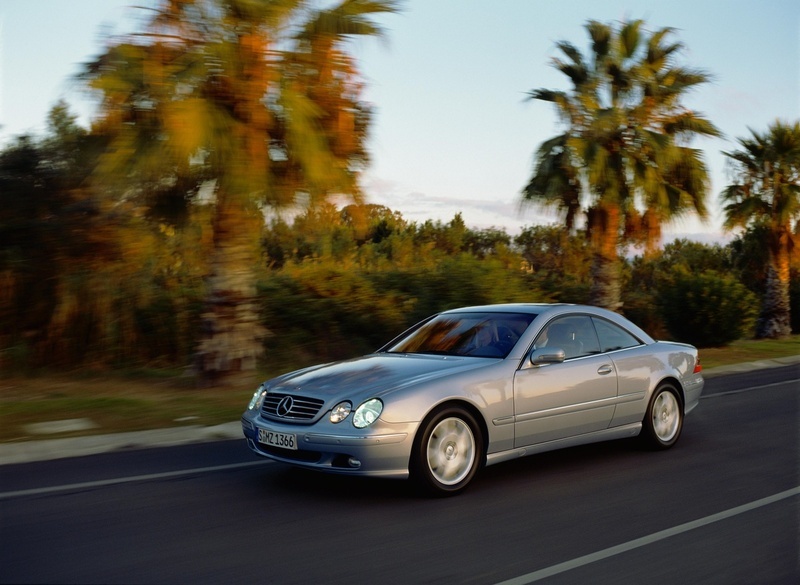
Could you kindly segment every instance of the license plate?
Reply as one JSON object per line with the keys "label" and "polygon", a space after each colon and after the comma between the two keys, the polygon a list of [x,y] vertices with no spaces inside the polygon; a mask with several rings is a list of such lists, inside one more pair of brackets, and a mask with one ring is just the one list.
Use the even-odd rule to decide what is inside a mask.
{"label": "license plate", "polygon": [[296,436],[293,434],[278,432],[265,429],[258,429],[258,439],[259,443],[265,444],[285,449],[293,450],[297,450]]}

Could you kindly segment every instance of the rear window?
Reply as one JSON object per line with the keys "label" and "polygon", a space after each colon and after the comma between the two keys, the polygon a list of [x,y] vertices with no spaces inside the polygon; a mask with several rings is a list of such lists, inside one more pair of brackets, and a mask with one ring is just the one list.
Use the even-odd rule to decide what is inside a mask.
{"label": "rear window", "polygon": [[631,334],[614,324],[602,319],[593,318],[594,325],[600,342],[601,350],[603,353],[637,346],[643,343]]}

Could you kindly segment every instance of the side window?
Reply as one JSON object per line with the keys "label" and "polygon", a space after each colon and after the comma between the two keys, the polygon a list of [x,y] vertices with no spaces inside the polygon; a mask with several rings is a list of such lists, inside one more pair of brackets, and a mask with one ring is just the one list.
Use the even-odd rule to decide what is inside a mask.
{"label": "side window", "polygon": [[620,327],[610,322],[597,318],[592,318],[594,323],[600,343],[600,348],[603,353],[636,346],[641,345],[641,341]]}
{"label": "side window", "polygon": [[544,347],[564,349],[566,359],[600,353],[600,346],[589,316],[571,316],[556,319],[549,324],[537,338],[534,344],[535,349]]}

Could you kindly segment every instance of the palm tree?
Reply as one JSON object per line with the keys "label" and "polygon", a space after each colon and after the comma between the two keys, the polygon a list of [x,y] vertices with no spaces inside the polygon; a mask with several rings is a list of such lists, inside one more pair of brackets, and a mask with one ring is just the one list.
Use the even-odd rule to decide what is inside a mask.
{"label": "palm tree", "polygon": [[647,253],[653,253],[660,241],[661,225],[691,210],[705,218],[708,174],[699,151],[687,147],[694,135],[719,136],[719,132],[707,119],[683,106],[681,100],[688,91],[710,79],[704,72],[675,65],[675,58],[683,45],[667,42],[672,30],[667,27],[647,36],[640,20],[623,23],[618,29],[593,20],[585,25],[591,41],[591,53],[585,57],[571,42],[556,43],[564,58],[553,58],[553,66],[568,77],[572,85],[571,91],[537,89],[529,92],[529,98],[554,103],[566,131],[545,142],[538,148],[533,176],[522,193],[523,200],[559,210],[571,230],[582,213],[593,251],[591,302],[615,310],[621,307],[620,246],[637,239],[645,240]]}
{"label": "palm tree", "polygon": [[197,369],[204,379],[225,379],[238,372],[253,372],[263,347],[261,341],[265,333],[259,322],[255,285],[259,256],[256,248],[263,225],[262,206],[291,204],[301,193],[318,202],[333,193],[358,195],[358,176],[366,161],[364,145],[370,110],[360,100],[361,85],[354,60],[347,54],[347,40],[354,35],[376,35],[382,33],[371,17],[396,10],[391,0],[345,0],[324,10],[315,10],[304,0],[161,0],[143,32],[109,47],[96,61],[87,65],[84,77],[102,96],[101,114],[93,128],[111,137],[111,145],[98,174],[106,188],[115,178],[124,197],[131,197],[133,183],[143,192],[169,193],[173,197],[191,199],[205,183],[215,181],[215,210],[213,222],[213,250],[209,263],[208,291],[203,318],[203,336],[197,348]]}
{"label": "palm tree", "polygon": [[756,328],[756,336],[760,338],[781,338],[791,334],[789,287],[790,283],[790,255],[798,241],[798,235],[792,231],[792,223],[800,219],[800,121],[792,125],[777,120],[762,134],[751,129],[751,137],[738,139],[740,150],[723,153],[731,159],[735,182],[725,188],[721,195],[724,204],[725,226],[729,230],[736,227],[763,228],[767,234],[765,243],[768,253],[766,288],[761,311]]}

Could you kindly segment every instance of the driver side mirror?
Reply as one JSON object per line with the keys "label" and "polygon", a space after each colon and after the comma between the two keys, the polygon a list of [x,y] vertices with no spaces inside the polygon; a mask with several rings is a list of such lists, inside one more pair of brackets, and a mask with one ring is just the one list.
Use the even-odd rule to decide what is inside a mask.
{"label": "driver side mirror", "polygon": [[530,355],[529,360],[532,367],[539,367],[552,364],[564,362],[566,356],[563,349],[555,348],[544,348],[535,349]]}

